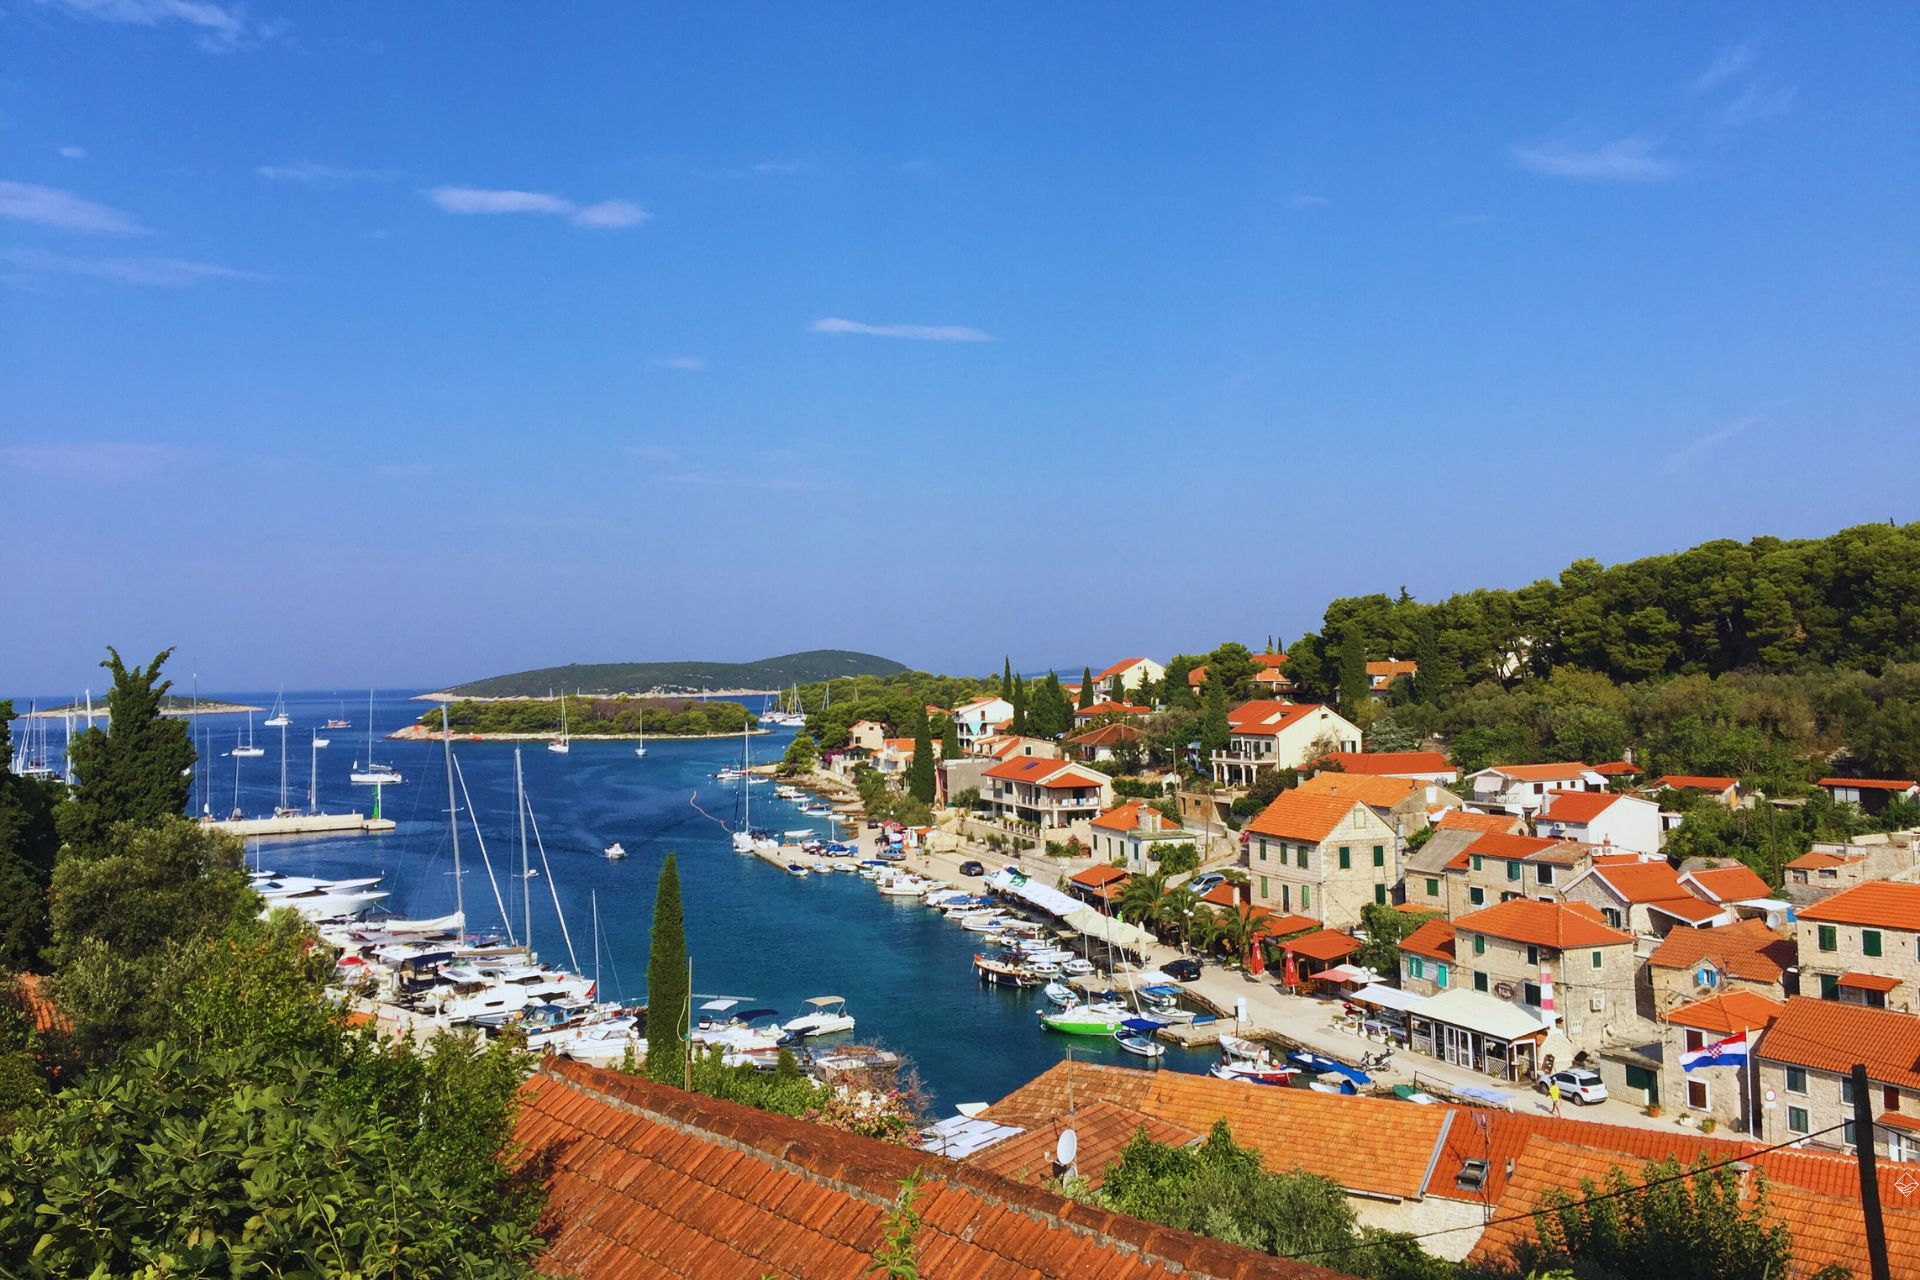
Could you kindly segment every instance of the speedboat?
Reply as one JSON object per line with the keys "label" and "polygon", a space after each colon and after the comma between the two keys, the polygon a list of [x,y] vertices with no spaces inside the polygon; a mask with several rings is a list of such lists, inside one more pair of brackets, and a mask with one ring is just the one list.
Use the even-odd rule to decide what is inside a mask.
{"label": "speedboat", "polygon": [[603,856],[609,860],[619,860],[627,857],[627,852],[617,840],[605,848]]}
{"label": "speedboat", "polygon": [[807,876],[809,872],[805,866],[797,862],[789,862],[786,866],[786,871],[791,875],[801,877]]}
{"label": "speedboat", "polygon": [[1165,1055],[1165,1047],[1152,1037],[1164,1024],[1148,1018],[1128,1018],[1112,1033],[1116,1043],[1127,1052],[1150,1059],[1157,1059]]}
{"label": "speedboat", "polygon": [[1071,976],[1088,976],[1096,972],[1092,963],[1083,958],[1077,957],[1061,963],[1062,973]]}
{"label": "speedboat", "polygon": [[1078,997],[1071,988],[1058,981],[1049,981],[1042,989],[1043,995],[1055,1005],[1064,1008],[1078,1003]]}
{"label": "speedboat", "polygon": [[844,998],[835,996],[810,997],[805,1003],[810,1007],[807,1012],[785,1023],[782,1029],[801,1037],[818,1036],[850,1031],[855,1027],[854,1018],[846,1011]]}

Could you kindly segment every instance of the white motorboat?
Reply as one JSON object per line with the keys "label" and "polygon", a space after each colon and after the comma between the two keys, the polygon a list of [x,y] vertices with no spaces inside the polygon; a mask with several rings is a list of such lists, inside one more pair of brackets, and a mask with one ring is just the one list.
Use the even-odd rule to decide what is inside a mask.
{"label": "white motorboat", "polygon": [[626,851],[619,841],[615,841],[605,848],[602,856],[608,860],[621,860],[628,856]]}
{"label": "white motorboat", "polygon": [[745,831],[734,831],[731,835],[732,848],[739,853],[752,853],[755,847],[752,835]]}
{"label": "white motorboat", "polygon": [[812,828],[803,828],[784,831],[782,836],[789,841],[798,842],[811,838],[815,833]]}
{"label": "white motorboat", "polygon": [[798,877],[804,877],[810,874],[808,870],[803,864],[795,862],[791,862],[786,865],[786,870],[790,875]]}
{"label": "white motorboat", "polygon": [[1049,981],[1042,990],[1047,999],[1057,1006],[1066,1007],[1080,1002],[1077,994],[1069,987],[1058,981]]}
{"label": "white motorboat", "polygon": [[809,1011],[785,1023],[784,1030],[802,1037],[818,1036],[852,1031],[855,1025],[854,1018],[846,1011],[844,997],[822,996],[807,999]]}
{"label": "white motorboat", "polygon": [[378,930],[390,935],[415,935],[430,936],[444,934],[459,935],[464,928],[465,919],[463,912],[455,912],[444,916],[425,919],[385,919],[378,922]]}
{"label": "white motorboat", "polygon": [[1146,1018],[1128,1018],[1115,1031],[1113,1037],[1117,1044],[1126,1052],[1149,1059],[1155,1059],[1165,1056],[1165,1047],[1152,1037],[1161,1024]]}
{"label": "white motorboat", "polygon": [[1083,958],[1077,957],[1071,960],[1063,962],[1061,966],[1062,972],[1070,976],[1090,976],[1096,971],[1092,963]]}
{"label": "white motorboat", "polygon": [[643,1026],[638,1025],[634,1018],[623,1016],[589,1023],[568,1029],[554,1037],[547,1046],[550,1051],[597,1067],[608,1068],[620,1066],[630,1051],[636,1062],[644,1059],[647,1045]]}
{"label": "white motorboat", "polygon": [[878,891],[882,896],[917,897],[924,891],[924,883],[916,879],[897,878],[878,881],[877,886]]}

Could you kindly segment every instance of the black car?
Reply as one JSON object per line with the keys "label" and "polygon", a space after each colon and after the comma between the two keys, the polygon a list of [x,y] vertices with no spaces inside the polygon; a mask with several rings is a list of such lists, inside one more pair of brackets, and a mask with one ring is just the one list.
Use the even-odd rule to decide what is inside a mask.
{"label": "black car", "polygon": [[973,876],[981,876],[985,874],[983,863],[976,860],[967,860],[960,864],[959,871],[962,875]]}
{"label": "black car", "polygon": [[1158,966],[1161,972],[1178,981],[1189,982],[1197,980],[1201,972],[1198,961],[1188,958],[1178,958],[1164,963]]}

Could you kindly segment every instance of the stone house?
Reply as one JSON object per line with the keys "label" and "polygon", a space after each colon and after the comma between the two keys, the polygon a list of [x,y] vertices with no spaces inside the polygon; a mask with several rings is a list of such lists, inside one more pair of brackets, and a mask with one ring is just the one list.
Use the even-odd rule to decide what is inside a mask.
{"label": "stone house", "polygon": [[1418,995],[1433,995],[1450,988],[1456,966],[1454,926],[1445,919],[1428,919],[1399,943],[1399,984],[1402,989]]}
{"label": "stone house", "polygon": [[1605,1029],[1611,1023],[1636,1016],[1633,994],[1637,964],[1632,936],[1607,925],[1593,908],[1575,903],[1553,903],[1516,898],[1454,920],[1457,973],[1453,983],[1507,1002],[1541,1018],[1544,983],[1551,982],[1561,1029],[1577,1051],[1598,1052],[1608,1037]]}
{"label": "stone house", "polygon": [[1325,771],[1317,773],[1299,784],[1298,790],[1305,794],[1316,795],[1350,796],[1367,804],[1403,837],[1429,826],[1429,812],[1445,804],[1460,805],[1461,799],[1437,785],[1398,777],[1371,775],[1351,775],[1340,772]]}
{"label": "stone house", "polygon": [[1668,932],[1645,960],[1646,1000],[1641,1009],[1649,1018],[1658,1018],[1678,1006],[1733,992],[1745,992],[1778,1001],[1798,992],[1797,978],[1789,982],[1797,962],[1797,946],[1791,934],[1776,933],[1761,920],[1746,919],[1716,928],[1677,927]]}
{"label": "stone house", "polygon": [[[1861,1062],[1867,1067],[1876,1152],[1883,1160],[1920,1161],[1920,1050],[1920,1019],[1909,1014],[1799,996],[1791,998],[1761,1039],[1754,1066],[1763,1103],[1761,1137],[1772,1143],[1804,1138],[1810,1146],[1852,1150],[1858,1137],[1852,1122],[1851,1066]],[[1775,1099],[1770,1109],[1763,1102],[1770,1091]]]}
{"label": "stone house", "polygon": [[1920,863],[1920,831],[1909,830],[1860,836],[1846,842],[1817,842],[1810,852],[1786,864],[1784,892],[1796,908],[1803,908],[1834,893],[1869,881],[1899,879],[1912,873]]}
{"label": "stone house", "polygon": [[1247,825],[1248,866],[1255,906],[1306,916],[1339,929],[1358,924],[1361,907],[1367,903],[1388,904],[1399,876],[1396,833],[1365,802],[1347,797],[1303,795],[1297,789],[1282,793]]}
{"label": "stone house", "polygon": [[1916,992],[1920,990],[1920,883],[1873,881],[1833,895],[1799,913],[1799,953],[1802,991],[1820,998],[1914,1013]]}
{"label": "stone house", "polygon": [[1677,925],[1697,925],[1732,919],[1732,914],[1704,901],[1681,886],[1678,875],[1664,860],[1642,861],[1625,857],[1599,859],[1564,887],[1566,900],[1591,905],[1610,926],[1645,937],[1659,937]]}
{"label": "stone house", "polygon": [[1836,803],[1852,803],[1870,815],[1878,813],[1895,800],[1913,801],[1920,798],[1920,783],[1912,779],[1874,779],[1830,777],[1821,779],[1817,785],[1828,793]]}
{"label": "stone house", "polygon": [[1674,1007],[1663,1015],[1659,1097],[1664,1105],[1702,1119],[1711,1117],[1716,1124],[1737,1132],[1752,1133],[1761,1109],[1756,1070],[1745,1067],[1697,1067],[1692,1071],[1684,1070],[1683,1055],[1742,1032],[1754,1033],[1753,1044],[1785,1009],[1785,1003],[1747,991],[1733,991]]}

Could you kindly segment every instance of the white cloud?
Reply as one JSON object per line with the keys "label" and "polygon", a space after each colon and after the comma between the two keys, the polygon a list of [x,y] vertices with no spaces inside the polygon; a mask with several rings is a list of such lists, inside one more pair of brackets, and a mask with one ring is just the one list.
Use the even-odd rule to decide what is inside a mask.
{"label": "white cloud", "polygon": [[1798,86],[1766,87],[1756,85],[1747,88],[1726,105],[1720,117],[1723,124],[1733,127],[1737,127],[1786,115],[1792,110],[1798,94]]}
{"label": "white cloud", "polygon": [[702,357],[683,354],[665,355],[653,358],[648,363],[653,367],[680,371],[693,372],[705,371],[708,367],[708,362]]}
{"label": "white cloud", "polygon": [[149,477],[173,460],[172,450],[162,445],[127,442],[53,442],[0,446],[0,472],[15,471],[40,478],[69,483],[108,485],[127,483]]}
{"label": "white cloud", "polygon": [[84,148],[77,146],[63,146],[58,149],[58,154],[65,158],[72,159],[85,159],[88,153]]}
{"label": "white cloud", "polygon": [[1324,196],[1302,193],[1291,196],[1287,202],[1290,208],[1297,210],[1306,210],[1329,206],[1332,201]]}
{"label": "white cloud", "polygon": [[1750,44],[1743,42],[1723,50],[1692,82],[1691,87],[1694,92],[1701,93],[1709,91],[1747,71],[1753,65],[1754,55]]}
{"label": "white cloud", "polygon": [[268,181],[299,183],[320,186],[336,186],[358,181],[390,180],[400,175],[391,171],[348,168],[306,160],[299,160],[276,164],[263,165],[256,168],[254,173]]}
{"label": "white cloud", "polygon": [[638,226],[650,217],[639,205],[625,200],[606,200],[583,207],[568,199],[550,193],[516,190],[442,186],[423,193],[445,212],[465,215],[534,214],[565,216],[577,226],[598,229],[614,229]]}
{"label": "white cloud", "polygon": [[242,5],[216,3],[212,0],[38,0],[43,5],[86,20],[151,27],[182,25],[197,33],[196,42],[205,52],[225,53],[252,47],[283,32],[284,23],[249,24]]}
{"label": "white cloud", "polygon": [[88,258],[67,256],[34,249],[19,249],[0,253],[0,260],[31,273],[74,275],[122,284],[162,287],[188,287],[205,281],[220,280],[259,282],[270,278],[258,273],[185,259],[161,257],[111,258]]}
{"label": "white cloud", "polygon": [[994,340],[991,335],[972,327],[955,325],[889,324],[872,324],[835,317],[823,317],[812,322],[808,327],[810,332],[831,335],[860,335],[935,342],[988,342]]}
{"label": "white cloud", "polygon": [[117,235],[141,235],[147,232],[133,216],[65,191],[34,184],[0,181],[0,216],[78,232]]}
{"label": "white cloud", "polygon": [[1519,168],[1533,173],[1582,181],[1621,182],[1646,182],[1663,180],[1674,175],[1678,169],[1672,162],[1658,154],[1659,140],[1638,136],[1630,136],[1591,146],[1583,146],[1564,138],[1531,145],[1516,145],[1511,150],[1511,161]]}
{"label": "white cloud", "polygon": [[1761,419],[1754,415],[1732,421],[1686,444],[1668,456],[1667,465],[1669,469],[1677,468],[1741,435],[1759,423]]}

